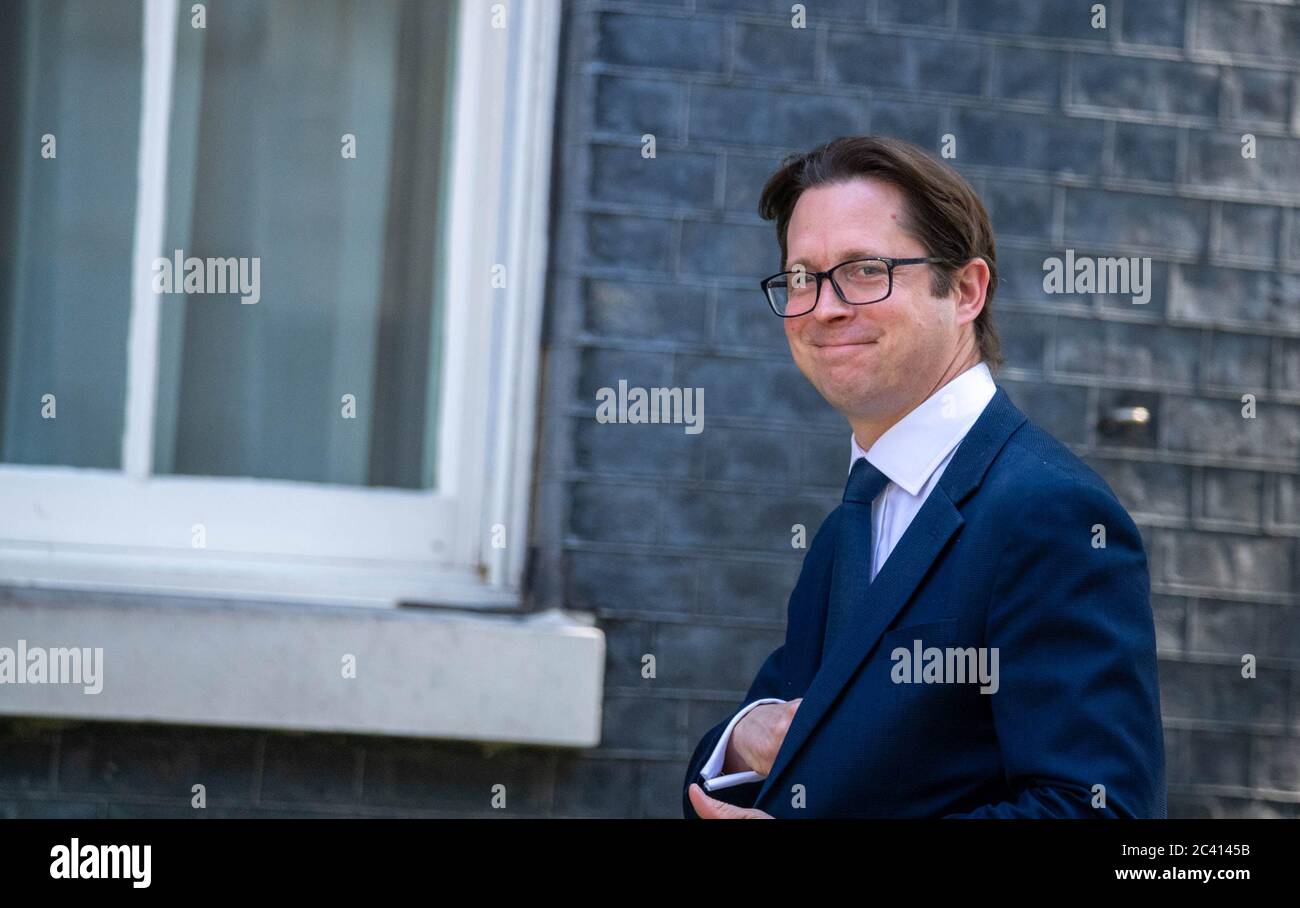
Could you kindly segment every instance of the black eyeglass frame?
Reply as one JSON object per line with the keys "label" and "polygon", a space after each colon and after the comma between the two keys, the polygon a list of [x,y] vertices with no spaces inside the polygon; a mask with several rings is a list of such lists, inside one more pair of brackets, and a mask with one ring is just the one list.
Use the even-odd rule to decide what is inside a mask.
{"label": "black eyeglass frame", "polygon": [[[849,305],[868,305],[882,301],[892,295],[893,271],[895,267],[904,265],[949,263],[947,259],[936,257],[923,257],[901,258],[878,256],[863,256],[844,261],[825,271],[782,271],[765,278],[759,283],[770,309],[778,316],[784,318],[795,318],[812,313],[820,299],[822,280],[828,278],[839,299]],[[875,300],[860,302],[849,301],[832,274],[843,266],[861,262],[881,262],[886,266],[888,283],[885,295]],[[769,284],[779,278],[795,274],[802,274],[805,278],[812,277],[817,281],[812,306],[806,311],[791,315],[779,311],[769,289]]]}

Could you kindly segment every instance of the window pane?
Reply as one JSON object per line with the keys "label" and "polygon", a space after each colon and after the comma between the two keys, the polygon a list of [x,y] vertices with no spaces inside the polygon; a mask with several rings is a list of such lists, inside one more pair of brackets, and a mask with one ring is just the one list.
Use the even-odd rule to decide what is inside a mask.
{"label": "window pane", "polygon": [[120,469],[123,426],[142,69],[142,12],[137,0],[5,0],[5,24],[0,30],[0,217],[0,461]]}
{"label": "window pane", "polygon": [[452,40],[455,33],[453,4],[389,0],[211,0],[204,29],[191,28],[187,3],[181,4],[169,160],[166,258],[210,260],[235,258],[259,285],[252,294],[193,292],[162,296],[155,472],[269,478],[358,485],[428,488],[433,484],[439,321],[435,289]]}

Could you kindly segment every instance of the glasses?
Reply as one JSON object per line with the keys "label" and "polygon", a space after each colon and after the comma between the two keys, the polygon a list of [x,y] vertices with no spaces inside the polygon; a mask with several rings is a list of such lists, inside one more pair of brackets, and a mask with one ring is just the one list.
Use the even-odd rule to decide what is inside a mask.
{"label": "glasses", "polygon": [[868,257],[843,262],[826,271],[811,271],[801,268],[791,271],[784,271],[763,279],[761,285],[772,311],[783,318],[798,317],[812,311],[818,301],[823,278],[828,278],[838,297],[847,304],[860,305],[878,302],[888,297],[892,291],[893,268],[904,265],[944,263],[945,259],[932,257],[910,258]]}

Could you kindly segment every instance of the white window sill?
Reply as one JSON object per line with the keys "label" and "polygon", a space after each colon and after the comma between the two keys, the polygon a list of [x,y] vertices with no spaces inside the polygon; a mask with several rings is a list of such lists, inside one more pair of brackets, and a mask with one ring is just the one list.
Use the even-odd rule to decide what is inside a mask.
{"label": "white window sill", "polygon": [[101,548],[50,542],[41,546],[0,540],[0,585],[132,594],[145,598],[173,595],[270,603],[372,606],[388,610],[396,602],[425,603],[435,594],[438,604],[471,607],[518,608],[518,593],[485,583],[481,573],[468,567],[459,569],[402,561],[279,556],[271,557],[185,548],[165,549]]}
{"label": "white window sill", "polygon": [[[0,714],[388,735],[585,747],[599,744],[605,641],[588,616],[555,611],[516,616],[418,608],[377,609],[303,604],[253,603],[79,591],[0,587],[0,646],[16,651],[20,638],[30,647],[103,647],[103,690],[88,695],[81,685],[0,683]],[[346,656],[355,657],[355,678],[343,677]]]}

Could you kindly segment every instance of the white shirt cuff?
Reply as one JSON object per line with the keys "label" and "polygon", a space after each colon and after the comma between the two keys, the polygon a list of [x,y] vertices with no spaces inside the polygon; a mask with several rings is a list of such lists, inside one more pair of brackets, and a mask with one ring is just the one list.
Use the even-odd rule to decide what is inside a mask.
{"label": "white shirt cuff", "polygon": [[764,779],[765,775],[752,770],[720,775],[724,763],[728,743],[733,729],[746,714],[759,705],[771,703],[783,703],[787,701],[777,698],[764,698],[752,702],[743,708],[733,717],[724,730],[711,755],[701,769],[701,775],[705,780],[703,786],[705,790],[715,790]]}

